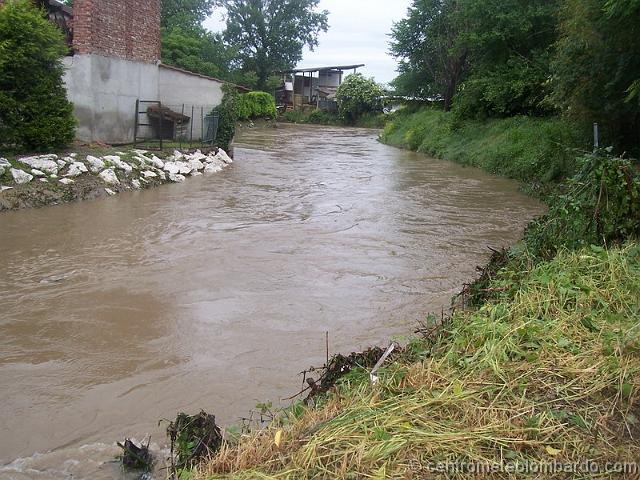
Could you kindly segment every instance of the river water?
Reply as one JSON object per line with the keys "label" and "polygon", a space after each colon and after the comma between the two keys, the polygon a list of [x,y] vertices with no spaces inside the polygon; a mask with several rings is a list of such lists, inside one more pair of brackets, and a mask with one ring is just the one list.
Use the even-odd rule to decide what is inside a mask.
{"label": "river water", "polygon": [[174,418],[178,411],[215,413],[222,425],[234,424],[261,400],[278,401],[299,391],[301,369],[325,363],[325,332],[330,332],[330,353],[345,353],[405,335],[429,312],[440,310],[489,256],[488,247],[508,246],[518,240],[526,223],[543,209],[539,203],[519,193],[517,184],[482,172],[379,144],[372,130],[281,125],[244,131],[238,140],[234,166],[217,175],[193,178],[183,183],[91,202],[0,214],[0,479],[123,478],[116,465],[108,461],[118,452],[113,443],[127,436],[140,439],[148,433],[159,447],[166,442],[158,419]]}

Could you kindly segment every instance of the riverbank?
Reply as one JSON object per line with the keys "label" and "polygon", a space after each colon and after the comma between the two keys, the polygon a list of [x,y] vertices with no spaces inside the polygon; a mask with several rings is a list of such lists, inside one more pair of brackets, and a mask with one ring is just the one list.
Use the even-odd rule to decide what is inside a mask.
{"label": "riverbank", "polygon": [[451,478],[464,478],[476,468],[485,468],[485,476],[493,478],[520,478],[522,472],[536,473],[536,468],[550,468],[536,478],[551,478],[560,469],[592,462],[592,468],[631,468],[640,456],[640,405],[637,398],[640,385],[640,333],[638,326],[640,287],[640,248],[636,242],[609,250],[591,247],[577,252],[565,252],[550,261],[536,264],[529,261],[502,270],[489,285],[493,298],[476,310],[456,313],[437,328],[412,341],[398,359],[381,369],[374,385],[367,370],[357,368],[338,381],[329,393],[308,405],[296,403],[266,429],[243,437],[235,444],[226,445],[211,461],[195,470],[194,479],[236,478],[428,478],[439,473]]}
{"label": "riverbank", "polygon": [[452,113],[428,107],[402,109],[394,114],[391,121],[387,123],[380,140],[386,144],[419,152],[465,165],[479,167],[491,173],[522,181],[532,192],[548,193],[555,184],[573,175],[577,170],[576,156],[589,149],[589,142],[585,134],[560,118],[513,117],[502,119],[473,120],[457,121]]}
{"label": "riverbank", "polygon": [[[640,471],[640,440],[640,323],[640,245],[639,181],[630,161],[601,154],[568,157],[569,148],[557,144],[566,132],[560,121],[522,118],[491,122],[484,128],[494,134],[483,140],[473,129],[456,138],[437,111],[417,112],[427,121],[422,125],[413,113],[386,128],[382,140],[423,151],[440,144],[442,153],[460,148],[459,162],[479,166],[524,181],[533,188],[550,191],[564,178],[580,172],[562,186],[563,195],[549,196],[550,214],[531,223],[523,243],[495,257],[480,279],[464,289],[466,310],[459,310],[446,318],[430,317],[404,350],[377,373],[378,381],[372,382],[368,368],[356,368],[338,380],[328,392],[307,402],[297,402],[280,414],[266,430],[253,432],[225,445],[217,455],[194,471],[194,479],[232,478],[428,478],[439,474],[462,479],[475,472],[491,478],[518,478],[526,473],[545,479],[563,473],[588,477]],[[490,153],[474,157],[484,145]],[[550,158],[542,158],[544,152],[554,152]]]}
{"label": "riverbank", "polygon": [[144,189],[168,183],[183,183],[188,176],[217,173],[233,162],[223,149],[205,151],[197,150],[189,152],[175,151],[171,154],[164,152],[151,153],[145,150],[132,150],[120,151],[109,147],[80,152],[54,153],[31,156],[0,158],[0,211],[46,206],[116,195],[120,192],[138,189]]}

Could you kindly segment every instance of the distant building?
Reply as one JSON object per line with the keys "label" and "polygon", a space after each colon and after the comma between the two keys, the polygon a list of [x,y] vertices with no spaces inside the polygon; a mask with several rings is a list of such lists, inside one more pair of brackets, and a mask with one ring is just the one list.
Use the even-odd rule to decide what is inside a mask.
{"label": "distant building", "polygon": [[[55,0],[33,0],[49,12],[49,18],[63,30],[71,51],[64,61],[66,72],[64,79],[69,98],[73,102],[78,123],[77,136],[79,140],[112,143],[128,143],[133,141],[137,122],[139,135],[141,129],[152,130],[152,121],[146,114],[148,105],[162,106],[180,114],[183,127],[198,135],[202,130],[202,112],[208,112],[221,103],[223,81],[161,64],[160,0],[74,0],[73,9]],[[137,100],[149,101],[136,109]]]}
{"label": "distant building", "polygon": [[283,85],[276,93],[276,102],[285,108],[300,109],[308,107],[331,111],[337,110],[337,104],[335,100],[336,93],[343,80],[345,72],[351,72],[356,73],[358,69],[365,66],[363,63],[354,65],[348,65],[295,69],[279,72],[283,80]]}

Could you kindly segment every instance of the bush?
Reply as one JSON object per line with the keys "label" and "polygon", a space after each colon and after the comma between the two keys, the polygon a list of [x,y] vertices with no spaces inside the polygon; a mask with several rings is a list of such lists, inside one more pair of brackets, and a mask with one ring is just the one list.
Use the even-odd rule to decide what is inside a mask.
{"label": "bush", "polygon": [[224,95],[221,104],[213,110],[218,113],[219,118],[218,129],[216,140],[216,145],[228,152],[231,143],[235,135],[236,128],[238,103],[240,96],[234,86],[226,83],[223,87]]}
{"label": "bush", "polygon": [[336,96],[340,114],[347,123],[354,124],[365,114],[370,113],[382,113],[383,109],[383,104],[382,100],[383,92],[381,87],[372,79],[367,79],[361,74],[353,74],[346,77],[345,81],[338,89]]}
{"label": "bush", "polygon": [[579,158],[580,172],[567,183],[562,192],[552,197],[549,202],[550,209],[547,215],[531,223],[526,232],[525,241],[531,253],[544,258],[552,257],[561,247],[574,249],[591,245],[608,245],[614,243],[621,243],[629,239],[637,239],[640,235],[640,177],[635,166],[629,160],[613,157],[605,152],[599,152]]}
{"label": "bush", "polygon": [[75,120],[73,116],[73,106],[67,99],[62,79],[64,70],[61,60],[67,51],[63,36],[57,27],[47,20],[43,12],[35,7],[27,0],[12,0],[0,8],[0,144],[23,150],[40,150],[63,147],[73,140],[75,133]]}
{"label": "bush", "polygon": [[268,93],[255,91],[240,95],[237,100],[236,111],[238,120],[245,120],[257,118],[276,118],[277,112],[274,97]]}

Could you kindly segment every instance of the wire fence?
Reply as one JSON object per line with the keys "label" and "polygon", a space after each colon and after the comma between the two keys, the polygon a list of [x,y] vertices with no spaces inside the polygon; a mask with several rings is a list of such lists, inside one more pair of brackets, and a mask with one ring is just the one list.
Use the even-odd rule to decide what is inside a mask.
{"label": "wire fence", "polygon": [[219,122],[219,115],[212,105],[174,104],[168,104],[153,100],[141,100],[137,99],[135,105],[134,147],[152,150],[161,150],[173,148],[185,149],[214,146],[216,142]]}

